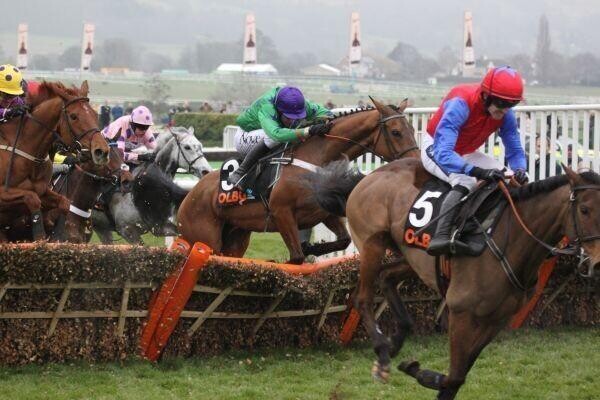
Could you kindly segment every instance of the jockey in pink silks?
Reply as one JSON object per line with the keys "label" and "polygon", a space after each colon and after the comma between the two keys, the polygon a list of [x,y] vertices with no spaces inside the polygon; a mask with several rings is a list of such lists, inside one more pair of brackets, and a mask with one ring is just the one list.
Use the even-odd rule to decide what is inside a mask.
{"label": "jockey in pink silks", "polygon": [[149,150],[154,150],[156,147],[156,141],[152,130],[153,120],[150,110],[144,106],[138,106],[132,111],[131,115],[125,115],[117,119],[107,126],[102,132],[105,137],[110,140],[116,140],[117,146],[122,152],[126,163],[138,163],[144,161],[154,161],[155,153],[150,153],[140,154],[130,151],[143,145]]}

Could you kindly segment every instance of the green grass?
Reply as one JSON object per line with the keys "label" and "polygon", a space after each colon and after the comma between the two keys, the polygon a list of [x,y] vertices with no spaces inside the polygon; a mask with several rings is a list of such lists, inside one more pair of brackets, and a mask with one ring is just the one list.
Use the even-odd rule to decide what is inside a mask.
{"label": "green grass", "polygon": [[[251,258],[264,259],[283,261],[288,258],[288,251],[279,233],[252,233],[250,245],[246,253],[245,257]],[[164,237],[157,237],[149,233],[142,236],[146,246],[158,246],[163,247],[165,244]],[[117,233],[112,233],[116,244],[127,244],[125,240],[121,238]],[[101,243],[95,232],[90,243]]]}
{"label": "green grass", "polygon": [[[166,360],[157,365],[136,361],[91,365],[84,363],[10,368],[0,367],[0,398],[13,400],[114,399],[148,400],[159,399],[307,399],[433,399],[435,395],[433,391],[421,387],[413,380],[394,369],[388,386],[373,382],[370,375],[374,352],[366,345],[360,344],[346,349],[335,346],[312,349],[263,350],[252,352],[234,352],[208,359]],[[473,369],[459,395],[460,399],[512,400],[555,399],[598,399],[600,395],[600,384],[597,377],[600,354],[597,350],[598,329],[564,329],[540,331],[534,330],[504,333],[485,350]],[[412,357],[419,359],[424,367],[443,371],[447,370],[447,343],[445,335],[409,339],[397,360]]]}

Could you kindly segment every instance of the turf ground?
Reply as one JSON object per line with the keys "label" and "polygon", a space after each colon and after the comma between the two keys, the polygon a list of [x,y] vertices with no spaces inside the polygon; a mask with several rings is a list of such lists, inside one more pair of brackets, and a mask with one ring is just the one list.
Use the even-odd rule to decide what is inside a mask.
{"label": "turf ground", "polygon": [[[370,347],[363,342],[344,349],[335,345],[313,349],[300,349],[292,348],[277,350],[262,349],[252,352],[233,352],[207,359],[170,359],[156,365],[134,360],[121,363],[55,365],[0,368],[0,399],[21,400],[118,399],[139,400],[193,399],[197,400],[316,399],[350,400],[365,399],[430,400],[436,397],[434,392],[421,387],[412,379],[394,369],[388,386],[373,382],[369,374],[374,357]],[[594,400],[600,398],[600,382],[597,377],[600,360],[598,328],[577,329],[563,328],[558,330],[505,332],[484,351],[472,370],[458,398],[464,400]],[[397,360],[415,357],[425,368],[447,371],[447,341],[445,336],[436,335],[420,338],[410,337]]]}

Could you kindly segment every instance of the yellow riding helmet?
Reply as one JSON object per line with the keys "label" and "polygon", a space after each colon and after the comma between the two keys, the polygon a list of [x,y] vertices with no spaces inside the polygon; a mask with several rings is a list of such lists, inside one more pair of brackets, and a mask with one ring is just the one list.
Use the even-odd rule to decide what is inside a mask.
{"label": "yellow riding helmet", "polygon": [[19,69],[14,66],[10,64],[0,65],[0,92],[2,92],[13,95],[22,95],[24,92],[22,86],[22,74]]}

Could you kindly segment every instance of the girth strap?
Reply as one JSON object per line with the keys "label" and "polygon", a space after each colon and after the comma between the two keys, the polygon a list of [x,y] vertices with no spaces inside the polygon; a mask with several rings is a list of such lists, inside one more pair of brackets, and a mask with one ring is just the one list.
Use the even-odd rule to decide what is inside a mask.
{"label": "girth strap", "polygon": [[18,149],[11,146],[4,145],[0,145],[0,150],[4,150],[9,152],[13,152],[18,155],[27,159],[33,162],[40,164],[51,159],[49,157],[48,155],[43,159],[35,157],[23,151]]}

